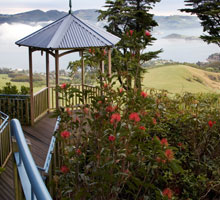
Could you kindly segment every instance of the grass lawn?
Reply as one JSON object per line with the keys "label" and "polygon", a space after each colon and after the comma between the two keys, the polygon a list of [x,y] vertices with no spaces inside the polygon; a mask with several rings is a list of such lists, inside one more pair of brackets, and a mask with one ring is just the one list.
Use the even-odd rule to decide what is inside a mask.
{"label": "grass lawn", "polygon": [[190,92],[194,93],[203,92],[219,92],[220,84],[220,82],[216,81],[212,81],[208,76],[210,74],[214,76],[220,76],[220,74],[216,73],[208,72],[198,69],[183,65],[172,65],[170,66],[166,66],[155,68],[149,69],[147,73],[144,76],[143,85],[148,88],[163,89],[167,90],[170,92],[175,93]]}
{"label": "grass lawn", "polygon": [[[8,82],[10,82],[12,83],[12,85],[16,85],[19,90],[22,85],[28,87],[29,87],[29,82],[11,82],[11,77],[10,79],[10,76],[9,78],[7,74],[0,74],[0,88],[1,88]],[[45,87],[46,87],[46,85],[44,86],[40,86],[34,87],[34,93],[40,90]]]}
{"label": "grass lawn", "polygon": [[[220,73],[209,72],[199,69],[193,68],[189,66],[181,65],[170,65],[168,66],[163,66],[149,69],[144,75],[143,82],[144,87],[148,88],[163,89],[167,90],[172,93],[181,93],[186,92],[199,93],[203,92],[208,93],[208,92],[213,93],[220,93]],[[29,82],[11,82],[7,74],[0,74],[0,88],[4,86],[6,82],[10,82],[15,85],[19,88],[23,85],[29,87]],[[40,90],[46,86],[46,84],[42,86],[38,86],[37,83],[34,83],[34,93]],[[62,76],[61,79],[68,79]],[[120,87],[118,83],[115,86]]]}

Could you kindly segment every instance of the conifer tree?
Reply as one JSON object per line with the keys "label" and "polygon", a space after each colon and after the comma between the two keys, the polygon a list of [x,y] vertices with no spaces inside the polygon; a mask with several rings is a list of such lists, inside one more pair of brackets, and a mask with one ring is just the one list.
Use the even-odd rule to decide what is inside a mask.
{"label": "conifer tree", "polygon": [[157,2],[160,2],[160,0],[106,0],[106,5],[105,3],[106,10],[100,10],[99,20],[108,20],[108,25],[104,26],[109,32],[121,38],[121,40],[116,46],[112,53],[113,57],[112,62],[112,67],[115,72],[117,72],[118,78],[122,86],[126,88],[130,88],[133,80],[134,82],[134,88],[141,88],[141,78],[142,74],[145,70],[142,68],[142,64],[147,61],[153,58],[156,58],[158,54],[162,51],[160,50],[153,52],[147,52],[146,47],[153,44],[152,43],[155,39],[151,34],[153,27],[158,26],[157,22],[153,18],[153,14],[149,13],[149,12]]}
{"label": "conifer tree", "polygon": [[200,37],[206,42],[209,43],[214,43],[220,46],[220,1],[218,0],[185,0],[186,7],[187,6],[192,8],[181,9],[181,11],[193,14],[196,14],[201,21],[201,25],[203,26],[203,31],[208,33]]}

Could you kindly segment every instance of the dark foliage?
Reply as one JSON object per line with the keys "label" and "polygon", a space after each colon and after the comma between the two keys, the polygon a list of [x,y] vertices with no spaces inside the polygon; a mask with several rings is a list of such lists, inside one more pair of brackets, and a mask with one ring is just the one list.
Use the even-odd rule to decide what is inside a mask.
{"label": "dark foliage", "polygon": [[201,21],[201,25],[203,26],[203,31],[208,33],[206,34],[201,36],[202,39],[209,44],[210,43],[214,43],[220,46],[220,1],[218,0],[185,0],[185,4],[190,7],[192,8],[181,9],[181,11],[193,14],[196,14]]}

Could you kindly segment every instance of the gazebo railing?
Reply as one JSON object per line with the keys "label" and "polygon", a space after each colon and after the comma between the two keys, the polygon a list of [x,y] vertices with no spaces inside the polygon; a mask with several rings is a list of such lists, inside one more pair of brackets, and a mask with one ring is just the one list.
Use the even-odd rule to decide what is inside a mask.
{"label": "gazebo railing", "polygon": [[34,117],[35,121],[41,117],[43,115],[49,110],[48,101],[48,88],[46,88],[48,87],[44,88],[38,92],[34,94]]}
{"label": "gazebo railing", "polygon": [[12,152],[11,145],[10,134],[9,123],[9,119],[8,115],[7,115],[0,111],[0,167],[3,168],[4,168]]}
{"label": "gazebo railing", "polygon": [[[31,112],[30,99],[30,95],[18,95],[4,94],[0,94],[0,110],[3,112],[8,114],[10,118],[18,118],[22,125],[27,125],[31,123]],[[34,123],[39,119],[51,109],[53,110],[56,109],[56,87],[52,85],[49,89],[50,98],[48,95],[48,88],[46,87],[34,94],[33,104],[34,114]],[[91,97],[100,95],[100,88],[90,85],[83,85],[77,84],[79,85],[73,85],[69,89],[75,88],[82,92],[85,91],[83,99],[83,103],[80,98],[80,96],[76,93],[72,96],[67,99],[63,99],[67,97],[63,92],[59,93],[59,106],[64,107],[71,106],[73,109],[76,108],[84,103],[87,104],[91,104]],[[50,99],[49,102],[48,98]]]}
{"label": "gazebo railing", "polygon": [[[91,102],[91,97],[94,96],[98,96],[100,93],[100,91],[98,87],[90,85],[83,85],[83,86],[79,84],[74,84],[67,90],[72,90],[70,89],[75,88],[82,92],[83,90],[85,91],[89,91],[84,97],[84,103],[86,104],[90,104]],[[70,105],[76,108],[77,106],[82,105],[82,101],[80,100],[80,96],[75,93],[72,97],[67,98],[69,99],[65,99],[66,96],[64,92],[60,93],[59,94],[59,98],[60,96],[59,102],[59,106],[64,107],[66,107]],[[51,100],[51,104],[50,108],[52,109],[56,109],[56,100],[55,98],[56,90],[55,86],[52,86],[51,89],[51,96],[50,94]]]}
{"label": "gazebo railing", "polygon": [[0,110],[5,113],[6,113],[11,117],[9,118],[13,118],[15,117],[19,119],[22,124],[29,124],[30,122],[30,95],[20,95],[4,94],[0,94]]}

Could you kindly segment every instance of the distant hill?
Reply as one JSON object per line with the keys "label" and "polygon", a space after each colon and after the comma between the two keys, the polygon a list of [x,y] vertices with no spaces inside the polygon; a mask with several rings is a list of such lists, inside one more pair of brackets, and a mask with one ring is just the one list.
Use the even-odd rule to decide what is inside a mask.
{"label": "distant hill", "polygon": [[200,23],[197,17],[195,16],[186,16],[178,15],[175,15],[171,16],[155,16],[154,18],[157,22],[159,24],[159,28],[164,29],[179,29],[192,28],[196,28],[201,27]]}
{"label": "distant hill", "polygon": [[[27,12],[10,15],[5,15],[0,14],[0,24],[7,23],[11,24],[12,23],[21,23],[28,24],[40,22],[50,21],[54,21],[68,14],[65,12],[55,10],[51,10],[46,12],[39,10],[33,10]],[[88,10],[78,10],[73,12],[75,15],[85,20],[93,21],[97,22],[98,13],[94,9],[90,9]]]}
{"label": "distant hill", "polygon": [[189,66],[183,65],[166,65],[168,66],[163,66],[155,68],[149,69],[148,69],[146,74],[144,76],[143,85],[148,88],[163,89],[170,91],[168,92],[177,93],[190,92],[194,93],[203,92],[219,92],[220,88],[220,73],[209,72],[199,69],[193,68]]}
{"label": "distant hill", "polygon": [[162,38],[167,39],[178,39],[193,40],[200,40],[200,38],[195,36],[186,36],[178,34],[174,34],[176,33],[168,35]]}
{"label": "distant hill", "polygon": [[[46,12],[39,10],[33,10],[27,12],[11,15],[3,14],[5,15],[0,14],[0,24],[5,23],[20,23],[29,24],[38,22],[53,21],[58,19],[62,17],[68,13],[60,11],[55,10],[51,10]],[[193,16],[185,16],[176,15],[172,16],[156,16],[154,17],[157,22],[158,22],[160,30],[161,29],[178,29],[193,28],[200,27],[200,24],[197,17]],[[85,20],[87,20],[93,23],[97,23],[97,18],[100,14],[94,9],[86,9],[84,10],[78,10],[73,12],[75,15]]]}
{"label": "distant hill", "polygon": [[220,53],[217,53],[210,55],[207,60],[210,62],[220,62]]}

